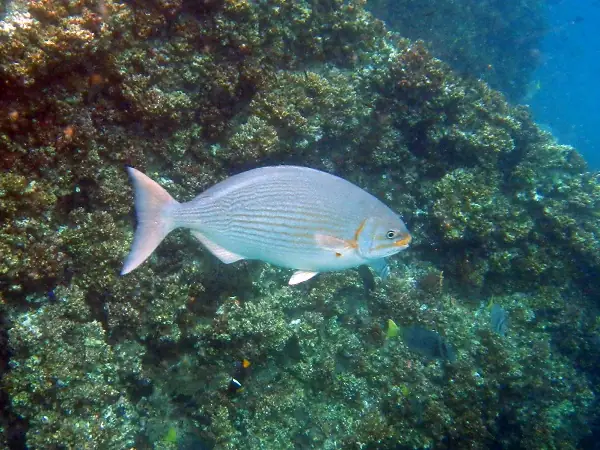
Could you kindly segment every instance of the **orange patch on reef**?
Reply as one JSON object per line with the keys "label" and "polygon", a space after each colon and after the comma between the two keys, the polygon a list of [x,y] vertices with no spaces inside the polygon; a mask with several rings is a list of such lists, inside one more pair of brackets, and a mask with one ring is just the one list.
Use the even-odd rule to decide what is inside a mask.
{"label": "orange patch on reef", "polygon": [[103,85],[105,81],[103,76],[101,74],[95,73],[91,75],[90,76],[88,80],[90,87],[97,87]]}
{"label": "orange patch on reef", "polygon": [[63,134],[65,139],[69,141],[73,138],[75,131],[75,130],[74,126],[70,125],[69,125],[63,129]]}

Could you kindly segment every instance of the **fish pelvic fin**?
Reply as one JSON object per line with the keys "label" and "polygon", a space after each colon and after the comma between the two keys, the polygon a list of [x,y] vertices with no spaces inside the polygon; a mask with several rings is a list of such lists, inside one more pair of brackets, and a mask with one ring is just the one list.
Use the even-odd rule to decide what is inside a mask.
{"label": "fish pelvic fin", "polygon": [[385,280],[389,277],[390,273],[390,269],[385,258],[379,258],[381,259],[370,260],[369,264],[376,272],[381,279]]}
{"label": "fish pelvic fin", "polygon": [[130,251],[125,260],[121,273],[122,276],[132,271],[145,261],[168,234],[175,228],[172,212],[179,204],[157,183],[141,172],[129,166],[127,170],[133,186],[137,221],[137,225]]}
{"label": "fish pelvic fin", "polygon": [[308,280],[312,278],[318,274],[318,272],[310,271],[305,271],[299,270],[294,272],[288,283],[290,285],[295,285],[303,282]]}

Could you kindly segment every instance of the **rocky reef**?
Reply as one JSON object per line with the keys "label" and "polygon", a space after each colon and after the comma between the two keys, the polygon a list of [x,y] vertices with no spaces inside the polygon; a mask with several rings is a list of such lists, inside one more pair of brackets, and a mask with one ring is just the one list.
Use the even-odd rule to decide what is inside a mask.
{"label": "rocky reef", "polygon": [[520,101],[534,94],[536,88],[530,80],[535,69],[544,62],[544,55],[541,49],[541,42],[546,35],[558,32],[569,26],[568,22],[554,29],[545,22],[545,7],[550,3],[542,0],[521,0],[509,3],[493,0],[458,2],[451,0],[424,0],[417,2],[405,0],[367,0],[367,7],[375,16],[384,20],[391,29],[410,39],[426,41],[434,55],[440,58],[465,77],[482,79],[494,88],[500,90],[512,101]]}
{"label": "rocky reef", "polygon": [[[597,308],[600,249],[598,245],[600,185],[574,148],[558,145],[551,135],[538,129],[525,108],[514,107],[482,81],[462,77],[428,51],[425,45],[390,32],[358,2],[324,1],[155,0],[147,2],[14,0],[6,5],[0,31],[0,165],[0,299],[3,383],[0,444],[12,448],[324,448],[578,448],[588,437],[597,408],[600,323]],[[144,265],[125,277],[117,275],[133,234],[132,196],[123,166],[133,165],[161,183],[177,200],[187,200],[226,176],[254,167],[283,163],[301,164],[333,172],[368,190],[403,215],[414,237],[412,248],[391,260],[391,279],[373,285],[357,271],[323,274],[302,286],[288,287],[289,271],[253,261],[224,265],[212,258],[186,231],[173,232]],[[386,331],[387,319],[436,331],[456,351],[456,361],[427,360]],[[500,305],[511,320],[504,337],[491,329],[489,304]],[[231,389],[230,379],[244,360],[242,389]]]}

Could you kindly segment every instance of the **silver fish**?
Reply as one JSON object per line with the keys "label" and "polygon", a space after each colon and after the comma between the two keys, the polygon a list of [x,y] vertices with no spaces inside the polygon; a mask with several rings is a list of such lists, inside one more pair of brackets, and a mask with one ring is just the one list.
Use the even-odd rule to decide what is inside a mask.
{"label": "silver fish", "polygon": [[129,273],[146,260],[165,237],[175,228],[182,227],[190,229],[193,235],[213,254],[226,264],[245,259],[261,260],[278,266],[297,270],[288,282],[292,285],[303,282],[322,272],[342,270],[368,264],[385,277],[389,271],[385,258],[409,247],[411,237],[403,221],[389,208],[370,194],[349,182],[333,175],[313,169],[294,166],[275,166],[255,169],[231,177],[211,187],[187,203],[178,203],[158,184],[136,169],[128,168],[134,190],[137,225],[131,250],[124,263],[121,274]]}
{"label": "silver fish", "polygon": [[501,306],[497,304],[493,304],[490,313],[490,323],[492,330],[501,336],[505,336],[508,331],[510,324],[510,319],[508,314],[506,310]]}
{"label": "silver fish", "polygon": [[409,349],[418,353],[430,359],[437,359],[446,360],[453,364],[456,360],[456,354],[453,347],[440,335],[437,332],[425,329],[419,326],[410,326],[402,329],[403,338],[405,343]]}

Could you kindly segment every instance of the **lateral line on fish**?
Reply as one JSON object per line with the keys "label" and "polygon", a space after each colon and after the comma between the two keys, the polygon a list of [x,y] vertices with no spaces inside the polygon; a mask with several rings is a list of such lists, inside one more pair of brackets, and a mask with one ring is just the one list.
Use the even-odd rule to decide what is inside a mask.
{"label": "lateral line on fish", "polygon": [[314,191],[310,190],[298,190],[291,187],[286,189],[277,189],[261,191],[250,193],[246,193],[243,195],[237,195],[229,199],[232,203],[240,202],[246,203],[251,201],[286,197],[290,197],[290,200],[298,196],[310,197],[314,195]]}
{"label": "lateral line on fish", "polygon": [[[248,237],[253,237],[255,242],[268,244],[274,242],[272,241],[277,241],[279,246],[289,249],[296,249],[298,244],[297,242],[291,242],[277,238],[270,238],[267,240],[264,239],[263,234],[251,233],[247,233]],[[314,242],[314,236],[310,235],[303,236],[301,235],[295,235],[287,233],[280,233],[287,236],[294,237],[298,237],[307,238],[306,243],[310,243]],[[316,249],[312,249],[305,253],[316,253]],[[298,251],[302,251],[300,248]]]}
{"label": "lateral line on fish", "polygon": [[[295,212],[290,212],[289,217],[297,218],[299,220],[303,220],[309,222],[311,217],[312,218],[326,221],[330,221],[332,223],[339,223],[330,217],[327,217],[325,212],[311,210],[305,209],[299,209]],[[267,206],[260,209],[261,215],[265,215],[264,212],[276,212],[282,214],[281,208]],[[243,213],[238,215],[242,218]],[[280,217],[288,217],[288,215],[283,216]],[[305,219],[304,217],[308,217],[309,219]],[[291,214],[298,214],[292,216]],[[245,215],[248,216],[248,214]]]}
{"label": "lateral line on fish", "polygon": [[331,229],[338,228],[342,224],[338,221],[321,221],[317,222],[309,220],[287,216],[281,215],[277,216],[273,216],[261,215],[260,217],[248,215],[238,214],[234,220],[239,223],[264,223],[263,220],[268,219],[272,217],[275,220],[279,220],[282,222],[277,222],[284,225],[293,223],[298,222],[302,224],[311,225],[317,225],[322,226],[331,227]]}
{"label": "lateral line on fish", "polygon": [[[299,230],[306,233],[317,232],[321,232],[321,234],[326,234],[333,235],[338,234],[342,231],[339,228],[327,227],[317,224],[319,226],[307,227],[308,224],[302,225],[303,224],[297,225],[289,223],[275,222],[267,222],[254,220],[250,221],[241,221],[237,220],[231,224],[235,225],[236,223],[239,228],[250,229],[270,231],[276,228],[278,232],[281,228],[284,232],[286,229]],[[266,228],[260,228],[261,224]]]}

